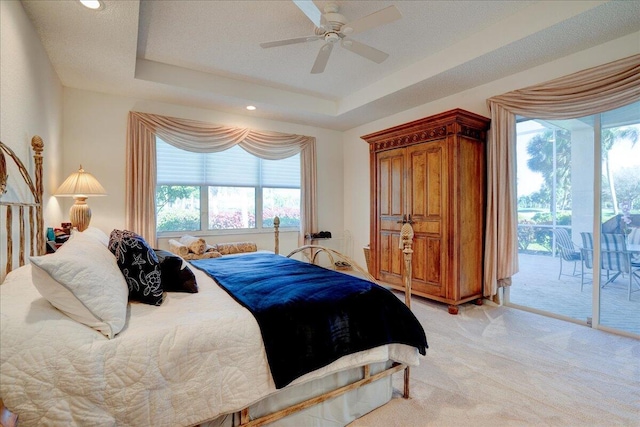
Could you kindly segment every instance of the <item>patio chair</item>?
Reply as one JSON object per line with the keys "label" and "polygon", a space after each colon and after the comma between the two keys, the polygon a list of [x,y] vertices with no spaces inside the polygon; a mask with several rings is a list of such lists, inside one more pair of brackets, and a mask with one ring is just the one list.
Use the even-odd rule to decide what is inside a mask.
{"label": "patio chair", "polygon": [[[636,246],[640,245],[640,228],[632,228],[631,232],[628,234],[626,242],[627,248],[630,252],[630,260],[631,274],[634,280],[636,280],[640,285],[640,251],[631,251],[629,248],[631,245]],[[629,299],[631,292],[637,292],[639,289],[634,290],[630,290],[629,295]]]}
{"label": "patio chair", "polygon": [[563,261],[569,262],[573,262],[573,274],[563,274],[565,275],[574,277],[577,276],[576,271],[578,261],[581,261],[582,257],[579,249],[573,242],[566,229],[560,229],[562,228],[553,230],[556,240],[556,246],[560,255],[560,268],[558,280],[562,274],[563,267]]}
{"label": "patio chair", "polygon": [[[601,237],[601,268],[607,272],[607,281],[600,287],[604,288],[608,284],[612,282],[621,274],[629,274],[628,293],[628,299],[630,300],[632,292],[638,292],[640,288],[634,290],[634,281],[640,285],[640,263],[631,260],[633,255],[627,250],[625,239],[622,234],[603,233]],[[589,232],[581,232],[583,243],[583,248],[581,249],[583,260],[581,290],[582,291],[584,283],[585,267],[589,269],[593,269],[593,234]],[[615,274],[611,278],[611,272]]]}
{"label": "patio chair", "polygon": [[[631,232],[627,237],[627,245],[640,245],[640,228],[632,228]],[[640,252],[631,252],[631,260],[632,266],[639,267],[640,269]]]}
{"label": "patio chair", "polygon": [[593,233],[589,232],[580,232],[582,238],[583,246],[581,249],[582,262],[581,275],[581,293],[583,290],[585,275],[589,273],[585,271],[585,268],[589,269],[593,269],[593,259],[594,255],[593,248],[594,250],[593,241]]}
{"label": "patio chair", "polygon": [[624,234],[618,234],[602,233],[602,268],[615,273],[606,283],[602,285],[603,289],[608,284],[612,282],[622,274],[629,274],[628,293],[628,298],[630,301],[634,285],[635,280],[640,284],[640,275],[638,275],[638,271],[634,269],[631,260],[631,254],[626,247],[626,240]]}

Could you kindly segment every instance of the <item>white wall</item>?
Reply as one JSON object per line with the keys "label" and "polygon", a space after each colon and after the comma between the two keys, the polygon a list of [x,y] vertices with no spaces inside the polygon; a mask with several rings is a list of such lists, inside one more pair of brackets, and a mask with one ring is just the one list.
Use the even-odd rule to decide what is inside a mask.
{"label": "white wall", "polygon": [[[32,154],[30,142],[34,135],[41,136],[45,144],[44,161],[45,201],[54,192],[59,182],[59,166],[61,154],[62,118],[62,95],[63,89],[36,32],[19,1],[0,1],[0,140],[13,149],[26,165],[32,169]],[[48,209],[47,219],[53,221],[58,219],[59,209]]]}
{"label": "white wall", "polygon": [[[104,94],[82,90],[64,88],[64,155],[63,168],[65,176],[78,168],[81,163],[86,171],[92,173],[107,190],[108,196],[87,199],[93,214],[91,224],[108,233],[115,228],[123,228],[125,224],[125,155],[127,116],[129,111],[137,111],[196,120],[217,124],[315,136],[317,141],[319,225],[320,229],[340,233],[343,229],[343,178],[342,133],[314,127],[268,120],[201,109]],[[273,237],[270,233],[266,235],[226,235],[207,239],[210,243],[246,240],[256,241],[261,249],[273,249]],[[297,247],[297,233],[281,233],[281,252],[285,253]],[[159,242],[161,247],[167,247],[166,239]],[[71,206],[70,200],[65,202],[65,209]]]}
{"label": "white wall", "polygon": [[370,239],[369,155],[368,144],[359,137],[367,134],[456,108],[460,108],[489,117],[489,112],[486,105],[487,98],[546,81],[588,68],[640,53],[640,33],[636,33],[531,69],[465,91],[352,129],[344,133],[344,144],[345,170],[344,177],[345,185],[344,220],[345,228],[352,231],[355,260],[364,265],[364,257],[361,248],[369,243]]}
{"label": "white wall", "polygon": [[[45,206],[45,225],[60,223],[62,214],[56,201],[51,195],[59,184],[60,172],[62,121],[62,86],[49,60],[36,32],[19,1],[0,1],[0,140],[12,149],[33,174],[33,162],[30,142],[33,135],[39,135],[44,140],[44,201],[53,201]],[[17,196],[23,196],[29,192],[10,168],[9,186],[13,187],[11,193]],[[3,237],[0,241],[0,256],[3,272],[6,254],[5,241],[5,215],[0,216],[0,229]],[[4,277],[0,271],[0,281]],[[13,163],[7,158],[8,165]]]}

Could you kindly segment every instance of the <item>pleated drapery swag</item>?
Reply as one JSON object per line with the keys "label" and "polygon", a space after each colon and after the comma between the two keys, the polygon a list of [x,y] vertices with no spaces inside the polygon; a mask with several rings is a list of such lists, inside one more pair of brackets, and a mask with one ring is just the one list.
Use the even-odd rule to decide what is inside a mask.
{"label": "pleated drapery swag", "polygon": [[640,54],[626,58],[533,86],[513,91],[488,99],[487,104],[491,114],[491,125],[488,148],[487,214],[485,244],[484,296],[500,302],[499,288],[510,285],[512,276],[518,272],[516,166],[516,137],[515,115],[533,118],[546,119],[566,119],[583,117],[619,108],[640,100]]}
{"label": "pleated drapery swag", "polygon": [[156,170],[156,136],[175,147],[192,152],[219,152],[238,145],[248,152],[260,158],[271,160],[283,159],[299,153],[301,160],[301,211],[299,243],[303,245],[305,233],[317,231],[316,150],[314,137],[215,125],[203,122],[131,111],[128,118],[126,172],[126,227],[142,236],[149,242],[156,246],[156,217],[155,192],[157,175]]}

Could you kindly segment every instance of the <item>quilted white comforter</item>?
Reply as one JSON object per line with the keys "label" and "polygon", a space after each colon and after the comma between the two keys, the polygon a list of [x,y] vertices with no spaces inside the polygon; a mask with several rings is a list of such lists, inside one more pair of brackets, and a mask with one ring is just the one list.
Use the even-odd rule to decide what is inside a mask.
{"label": "quilted white comforter", "polygon": [[[169,293],[160,307],[129,303],[127,323],[122,332],[111,341],[98,332],[71,319],[50,305],[38,292],[31,281],[31,267],[27,265],[9,274],[0,288],[0,396],[8,408],[19,415],[20,425],[75,425],[162,426],[190,425],[241,409],[276,391],[269,370],[259,328],[253,316],[201,271],[194,268],[200,291],[196,294]],[[344,357],[330,365],[296,380],[293,385],[350,367],[390,359],[411,365],[418,364],[418,350],[402,345],[390,345]]]}

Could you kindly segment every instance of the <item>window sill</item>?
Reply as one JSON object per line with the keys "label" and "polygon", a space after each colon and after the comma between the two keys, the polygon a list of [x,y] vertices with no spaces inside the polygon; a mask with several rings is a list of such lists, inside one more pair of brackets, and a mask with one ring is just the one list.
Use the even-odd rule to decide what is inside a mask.
{"label": "window sill", "polygon": [[[231,236],[235,235],[240,236],[273,234],[275,229],[271,228],[272,229],[252,230],[223,230],[217,231],[207,230],[187,231],[165,232],[157,233],[156,237],[159,239],[168,239],[179,238],[186,235],[197,237],[204,237]],[[298,233],[300,229],[288,227],[279,229],[280,233]]]}

